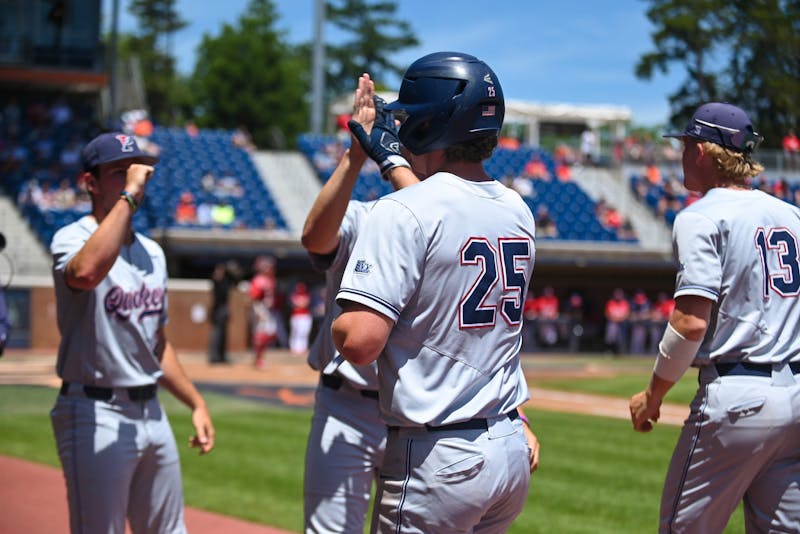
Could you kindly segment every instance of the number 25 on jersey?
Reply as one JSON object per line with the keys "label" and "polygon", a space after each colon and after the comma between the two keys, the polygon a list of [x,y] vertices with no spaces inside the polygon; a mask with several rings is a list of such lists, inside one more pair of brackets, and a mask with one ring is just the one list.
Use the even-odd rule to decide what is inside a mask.
{"label": "number 25 on jersey", "polygon": [[[525,267],[531,258],[531,244],[529,238],[499,238],[495,244],[485,238],[473,237],[460,250],[460,265],[465,266],[478,266],[482,269],[459,303],[459,329],[491,327],[495,325],[498,310],[503,319],[510,327],[521,325],[524,291],[527,286],[526,274],[529,270]],[[494,289],[499,279],[502,283],[499,299],[493,296],[498,294]]]}

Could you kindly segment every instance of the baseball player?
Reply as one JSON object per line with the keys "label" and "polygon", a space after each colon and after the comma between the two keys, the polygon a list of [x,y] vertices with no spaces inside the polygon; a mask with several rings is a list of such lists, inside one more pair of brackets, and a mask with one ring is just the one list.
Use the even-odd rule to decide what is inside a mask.
{"label": "baseball player", "polygon": [[734,509],[744,499],[746,532],[800,532],[800,344],[796,335],[800,326],[800,243],[800,209],[748,186],[748,180],[760,174],[764,168],[751,157],[760,139],[744,110],[726,103],[707,103],[697,109],[684,132],[668,135],[682,139],[684,180],[687,189],[705,195],[679,213],[674,223],[673,246],[679,266],[676,280],[675,307],[659,345],[659,352],[648,388],[630,398],[630,411],[634,429],[643,432],[651,431],[665,394],[692,364],[699,368],[699,387],[677,443],[667,474],[661,503],[660,532],[721,533]]}
{"label": "baseball player", "polygon": [[503,532],[521,511],[527,496],[532,458],[517,409],[528,397],[519,357],[523,305],[533,267],[535,226],[533,216],[519,195],[487,176],[482,165],[496,145],[504,114],[503,93],[495,73],[478,58],[454,51],[430,54],[414,62],[406,72],[397,101],[386,106],[401,123],[398,139],[409,152],[412,169],[425,180],[379,199],[361,228],[343,276],[337,300],[343,311],[331,326],[335,345],[345,359],[358,366],[377,361],[380,412],[390,429],[379,477],[372,526],[372,532]]}
{"label": "baseball player", "polygon": [[[320,192],[305,222],[302,241],[316,269],[325,271],[326,285],[326,314],[319,332],[310,349],[308,364],[320,373],[311,428],[307,445],[304,485],[305,532],[310,533],[362,533],[369,504],[371,484],[383,459],[387,429],[379,414],[377,367],[375,363],[365,366],[355,366],[342,359],[332,343],[330,325],[341,310],[334,299],[356,237],[374,202],[350,201],[354,186],[367,155],[357,141],[353,142]],[[373,82],[367,73],[359,78],[354,100],[353,120],[363,125],[361,136],[368,136],[376,119]],[[397,189],[418,181],[405,160],[396,157],[393,163],[385,163],[383,175]],[[393,128],[394,118],[381,108],[382,102],[378,100],[378,122],[385,128]]]}
{"label": "baseball player", "polygon": [[61,335],[56,372],[63,381],[51,418],[67,488],[72,533],[124,533],[126,516],[132,532],[185,533],[182,486],[178,450],[167,417],[156,395],[160,384],[191,409],[195,433],[189,444],[204,454],[214,448],[214,429],[205,401],[186,376],[164,331],[167,315],[167,273],[164,252],[155,242],[131,230],[132,216],[144,199],[145,185],[151,177],[156,159],[141,151],[132,136],[109,132],[93,139],[82,151],[83,181],[92,198],[92,213],[56,232],[51,245],[58,325]]}

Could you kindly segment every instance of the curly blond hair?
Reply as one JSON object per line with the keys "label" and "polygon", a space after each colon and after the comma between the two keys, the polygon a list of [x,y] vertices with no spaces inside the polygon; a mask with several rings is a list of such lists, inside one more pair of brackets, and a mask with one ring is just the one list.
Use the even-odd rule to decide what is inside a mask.
{"label": "curly blond hair", "polygon": [[740,152],[728,149],[717,144],[709,142],[703,142],[702,145],[705,152],[714,160],[716,168],[721,178],[725,181],[742,184],[747,182],[748,179],[755,177],[763,173],[764,169],[763,165],[753,159],[749,153]]}

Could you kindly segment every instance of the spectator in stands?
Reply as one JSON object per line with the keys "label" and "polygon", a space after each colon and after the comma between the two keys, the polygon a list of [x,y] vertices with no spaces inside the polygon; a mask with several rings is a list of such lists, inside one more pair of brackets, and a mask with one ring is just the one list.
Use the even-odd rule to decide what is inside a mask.
{"label": "spectator in stands", "polygon": [[208,193],[213,194],[217,187],[216,182],[216,177],[212,170],[206,170],[203,174],[200,180],[201,187],[204,192]]}
{"label": "spectator in stands", "polygon": [[637,236],[635,230],[631,221],[629,217],[624,217],[621,226],[617,229],[616,233],[617,237],[620,241],[637,241]]}
{"label": "spectator in stands", "polygon": [[782,141],[782,145],[785,161],[785,166],[787,170],[796,170],[800,169],[800,141],[792,128],[790,129],[784,137]]}
{"label": "spectator in stands", "polygon": [[42,203],[42,190],[37,179],[33,178],[23,183],[20,188],[17,200],[17,204],[22,207],[29,206],[40,206]]}
{"label": "spectator in stands", "polygon": [[630,305],[625,295],[624,291],[620,288],[615,288],[611,298],[606,302],[605,309],[605,315],[606,323],[604,340],[606,349],[615,354],[620,354],[625,352],[626,348],[626,344],[628,320],[630,315]]}
{"label": "spectator in stands", "polygon": [[183,226],[186,225],[194,225],[198,223],[197,210],[192,193],[188,191],[183,191],[180,196],[179,201],[175,209],[174,216],[174,220],[175,224]]}
{"label": "spectator in stands", "polygon": [[550,215],[547,206],[541,203],[537,208],[536,218],[536,237],[551,238],[558,238],[558,230],[555,222]]}
{"label": "spectator in stands", "polygon": [[58,188],[53,192],[52,205],[52,209],[57,210],[69,210],[73,208],[76,202],[76,193],[73,187],[71,180],[67,179],[62,179],[59,183]]}
{"label": "spectator in stands", "polygon": [[250,305],[250,318],[252,334],[252,345],[254,353],[253,365],[257,368],[263,368],[265,351],[274,344],[278,336],[278,332],[281,319],[279,313],[277,303],[277,283],[275,271],[275,259],[269,256],[259,256],[255,259],[253,268],[255,273],[250,283],[249,289]]}
{"label": "spectator in stands", "polygon": [[635,294],[630,306],[630,314],[629,318],[630,324],[630,352],[633,354],[645,354],[646,341],[650,324],[651,310],[651,305],[646,293],[640,289],[635,292]]}
{"label": "spectator in stands", "polygon": [[212,224],[215,226],[219,226],[225,228],[233,228],[236,222],[236,216],[234,207],[228,200],[223,198],[211,207],[211,211],[210,213]]}
{"label": "spectator in stands", "polygon": [[50,110],[50,114],[51,124],[57,128],[67,124],[72,120],[73,114],[71,108],[63,97],[62,98],[58,98]]}
{"label": "spectator in stands", "polygon": [[520,175],[513,178],[511,185],[512,190],[513,189],[523,197],[535,197],[535,190],[531,178],[524,176]]}
{"label": "spectator in stands", "polygon": [[249,132],[246,127],[242,125],[237,128],[232,134],[231,139],[232,143],[235,147],[240,148],[249,152],[256,150],[256,147]]}
{"label": "spectator in stands", "polygon": [[199,129],[197,125],[191,120],[186,122],[184,129],[186,134],[190,137],[195,138],[199,136]]}
{"label": "spectator in stands", "polygon": [[521,144],[519,139],[515,137],[511,136],[500,136],[498,140],[498,148],[503,148],[509,150],[518,150]]}
{"label": "spectator in stands", "polygon": [[622,216],[617,209],[609,205],[605,201],[598,204],[597,216],[601,224],[606,228],[616,232],[622,225]]}
{"label": "spectator in stands", "polygon": [[557,163],[561,163],[565,165],[570,166],[574,165],[576,161],[576,157],[572,148],[568,144],[561,143],[555,147],[553,152],[553,156]]}
{"label": "spectator in stands", "polygon": [[667,325],[670,316],[675,307],[675,301],[664,292],[659,292],[651,309],[649,333],[649,352],[655,355],[658,351],[658,344]]}
{"label": "spectator in stands", "polygon": [[201,202],[197,207],[197,224],[201,226],[208,227],[213,225],[214,223],[212,216],[213,205],[207,202]]}
{"label": "spectator in stands", "polygon": [[212,274],[212,303],[210,317],[212,328],[209,343],[208,361],[212,364],[224,364],[229,363],[227,349],[227,334],[230,315],[229,302],[230,292],[242,278],[241,268],[235,260],[229,260],[225,262],[217,262]]}
{"label": "spectator in stands", "polygon": [[221,177],[216,181],[214,193],[218,197],[229,197],[240,198],[244,196],[244,190],[235,174],[232,170],[229,169],[224,171]]}
{"label": "spectator in stands", "polygon": [[541,157],[538,153],[534,153],[524,167],[524,176],[536,180],[550,181],[551,177],[550,173]]}
{"label": "spectator in stands", "polygon": [[596,157],[597,145],[597,138],[595,133],[591,128],[586,128],[581,135],[580,145],[581,149],[582,163],[589,166],[594,165]]}
{"label": "spectator in stands", "polygon": [[80,158],[80,153],[82,146],[80,136],[73,134],[66,145],[61,150],[59,154],[59,161],[64,171],[76,175],[80,168],[81,159]]}
{"label": "spectator in stands", "polygon": [[571,167],[565,163],[559,161],[556,163],[555,170],[557,179],[561,182],[567,182],[571,181],[572,177],[571,172]]}
{"label": "spectator in stands", "polygon": [[290,324],[289,347],[293,355],[302,355],[306,353],[308,349],[308,342],[312,324],[312,317],[310,308],[311,304],[311,297],[307,289],[306,283],[298,282],[295,286],[289,298],[291,308],[290,317]]}
{"label": "spectator in stands", "polygon": [[91,198],[88,192],[83,188],[79,188],[79,189],[76,195],[76,200],[74,208],[77,212],[82,214],[91,211]]}
{"label": "spectator in stands", "polygon": [[659,168],[654,161],[650,161],[645,168],[645,177],[650,184],[656,186],[661,185],[662,181],[662,176],[661,172]]}

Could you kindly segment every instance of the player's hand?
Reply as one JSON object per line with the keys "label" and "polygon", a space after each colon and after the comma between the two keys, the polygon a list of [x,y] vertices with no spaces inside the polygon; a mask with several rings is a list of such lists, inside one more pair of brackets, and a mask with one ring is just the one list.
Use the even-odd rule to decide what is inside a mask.
{"label": "player's hand", "polygon": [[125,191],[131,194],[138,204],[141,205],[144,196],[145,184],[151,179],[155,169],[150,165],[136,163],[132,163],[127,169]]}
{"label": "player's hand", "polygon": [[531,429],[529,428],[527,424],[523,423],[523,427],[527,443],[530,450],[530,470],[531,474],[535,472],[539,464],[539,459],[540,445],[538,439]]}
{"label": "player's hand", "polygon": [[385,101],[378,96],[374,96],[373,101],[375,109],[375,120],[371,131],[367,132],[360,123],[352,119],[348,123],[348,127],[366,154],[377,163],[383,177],[390,169],[400,166],[411,168],[409,163],[401,154],[397,127],[393,115],[389,112],[384,110]]}
{"label": "player's hand", "polygon": [[[375,94],[374,89],[374,83],[370,78],[369,73],[365,73],[358,79],[358,86],[355,93],[351,120],[355,121],[361,125],[367,135],[370,135],[375,119],[376,113],[374,99]],[[352,154],[362,157],[366,157],[366,154],[355,136],[351,133],[352,140],[350,150]]]}
{"label": "player's hand", "polygon": [[641,432],[647,432],[651,431],[655,422],[657,422],[660,416],[660,400],[654,399],[647,389],[636,394],[631,397],[629,406],[632,423],[635,430]]}
{"label": "player's hand", "polygon": [[202,406],[195,409],[192,414],[192,421],[196,434],[189,438],[189,446],[193,448],[198,448],[201,455],[209,453],[214,448],[215,442],[215,432],[210,415],[206,407]]}

